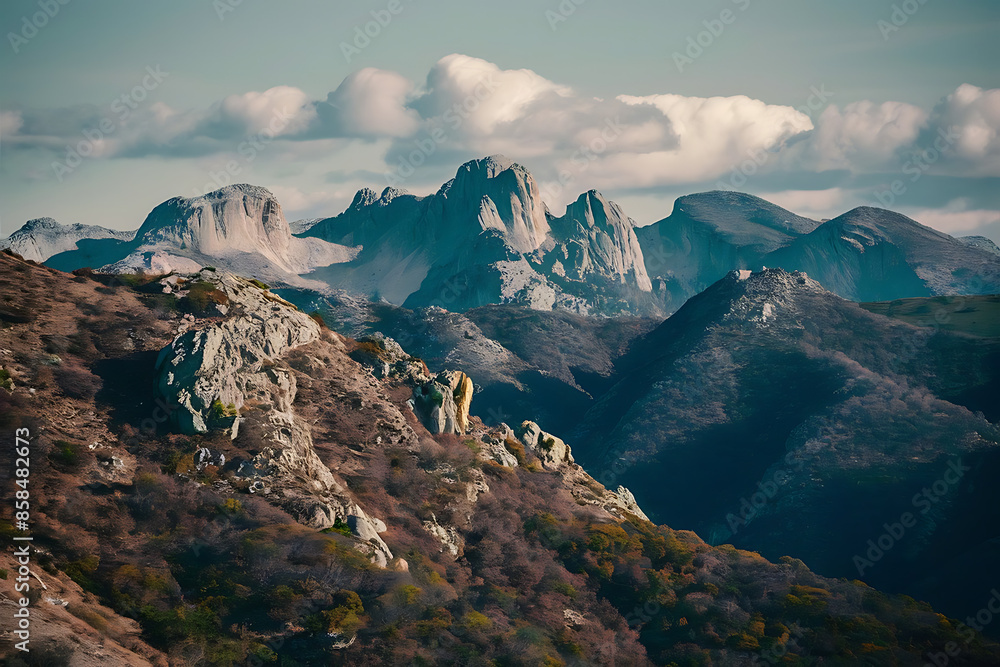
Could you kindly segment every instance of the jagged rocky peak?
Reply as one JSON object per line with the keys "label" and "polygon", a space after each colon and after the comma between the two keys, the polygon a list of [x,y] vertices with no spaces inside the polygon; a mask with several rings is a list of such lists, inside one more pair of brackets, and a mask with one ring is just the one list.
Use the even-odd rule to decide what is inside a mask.
{"label": "jagged rocky peak", "polygon": [[60,230],[66,227],[50,217],[42,217],[27,221],[21,228],[22,231],[53,230]]}
{"label": "jagged rocky peak", "polygon": [[465,163],[460,167],[454,179],[441,188],[438,194],[460,210],[455,212],[464,217],[461,210],[465,209],[477,217],[483,229],[494,228],[504,232],[509,246],[520,252],[531,252],[543,244],[549,232],[546,207],[542,199],[537,183],[527,169],[503,156],[497,155]]}
{"label": "jagged rocky peak", "polygon": [[371,188],[366,187],[359,190],[356,194],[349,208],[349,209],[358,210],[362,209],[375,203],[378,199],[377,193]]}
{"label": "jagged rocky peak", "polygon": [[634,229],[634,223],[624,212],[618,204],[609,200],[595,190],[591,190],[569,205],[564,217],[551,220],[552,231],[564,245],[564,258],[561,262],[567,275],[582,280],[588,273],[595,272],[623,283],[632,282],[642,291],[651,292],[652,285],[646,270],[642,251]]}
{"label": "jagged rocky peak", "polygon": [[385,188],[379,198],[378,203],[383,206],[387,205],[397,198],[397,197],[409,194],[409,193],[406,189],[389,186]]}

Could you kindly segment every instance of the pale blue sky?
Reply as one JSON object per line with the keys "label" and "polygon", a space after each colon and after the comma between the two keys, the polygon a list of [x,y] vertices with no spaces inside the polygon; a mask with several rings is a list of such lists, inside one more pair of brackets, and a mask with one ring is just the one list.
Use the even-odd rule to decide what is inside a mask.
{"label": "pale blue sky", "polygon": [[[28,218],[49,215],[60,220],[135,229],[153,206],[174,194],[191,195],[235,155],[241,161],[240,178],[275,189],[290,217],[337,214],[360,185],[385,186],[386,155],[405,154],[408,136],[353,135],[341,127],[311,141],[306,130],[293,141],[279,141],[248,162],[236,154],[243,130],[229,132],[232,116],[206,118],[225,98],[287,86],[319,102],[361,67],[388,70],[413,83],[408,99],[423,94],[428,74],[445,55],[464,54],[507,70],[528,69],[593,105],[593,97],[611,101],[617,96],[749,97],[772,106],[802,107],[812,86],[825,86],[838,109],[859,101],[904,103],[923,110],[927,117],[889,115],[885,123],[935,128],[934,107],[964,83],[983,90],[983,97],[951,111],[947,117],[976,125],[968,136],[996,142],[992,89],[1000,89],[1000,3],[981,0],[928,0],[885,38],[878,21],[891,21],[894,2],[862,0],[585,1],[553,29],[545,11],[560,11],[557,0],[515,0],[502,3],[401,0],[402,11],[348,64],[340,46],[390,1],[350,2],[244,0],[220,17],[219,6],[233,0],[174,0],[167,2],[124,0],[70,0],[15,52],[9,36],[40,10],[38,1],[7,0],[0,9],[5,44],[0,45],[0,112],[6,113],[0,148],[0,233],[10,233]],[[745,189],[759,194],[786,193],[783,203],[802,202],[806,214],[834,213],[860,203],[897,177],[908,151],[925,143],[892,143],[877,159],[850,148],[840,163],[793,155],[748,179]],[[998,238],[1000,225],[991,224],[990,211],[1000,211],[998,159],[992,148],[979,154],[963,143],[961,156],[940,161],[896,206],[905,212],[953,211]],[[655,178],[636,184],[609,176],[603,161],[575,175],[564,195],[599,186],[643,225],[668,214],[673,196],[712,187],[732,171],[707,164],[691,179],[666,168]],[[60,181],[52,164],[104,118],[117,116],[111,102],[143,82],[146,66],[158,66],[169,75],[139,103],[127,129],[111,133],[117,144],[99,149]],[[418,192],[434,190],[464,160],[501,141],[462,134],[413,175],[406,187]],[[725,10],[735,18],[683,72],[673,57]],[[507,154],[542,175],[557,173],[556,156],[533,154],[512,140]],[[737,136],[729,165],[739,165],[745,146],[788,141],[788,133],[748,144]],[[832,130],[828,145],[863,145],[865,135],[843,138]],[[692,147],[673,114],[667,127]]]}

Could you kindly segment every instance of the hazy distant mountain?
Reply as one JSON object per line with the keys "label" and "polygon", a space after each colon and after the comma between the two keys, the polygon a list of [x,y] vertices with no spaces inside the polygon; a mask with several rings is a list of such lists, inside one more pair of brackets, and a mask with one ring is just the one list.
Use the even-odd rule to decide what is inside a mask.
{"label": "hazy distant mountain", "polygon": [[716,191],[677,198],[670,217],[637,230],[649,276],[666,278],[670,289],[680,303],[709,286],[731,270],[754,267],[769,253],[791,243],[796,237],[813,231],[820,223],[794,214],[755,196],[736,192]]}
{"label": "hazy distant mountain", "polygon": [[903,215],[875,208],[861,207],[827,222],[815,230],[762,259],[767,265],[806,271],[828,289],[846,298],[861,301],[889,300],[894,298],[951,294],[987,294],[1000,292],[1000,256],[922,225]]}
{"label": "hazy distant mountain", "polygon": [[757,197],[733,192],[711,192],[679,197],[669,218],[639,229],[619,206],[594,190],[584,193],[558,217],[543,203],[538,185],[526,168],[500,155],[466,162],[434,195],[419,197],[395,188],[360,190],[346,211],[332,218],[296,222],[294,236],[275,196],[260,186],[234,185],[194,199],[174,198],[155,208],[131,241],[123,233],[35,224],[11,235],[21,247],[64,251],[48,259],[49,265],[66,270],[87,266],[115,272],[193,270],[208,263],[276,283],[344,291],[414,309],[435,305],[457,313],[487,305],[504,304],[605,316],[665,316],[734,269],[759,270],[765,266],[804,271],[830,291],[853,300],[870,301],[947,294],[983,294],[1000,292],[1000,250],[985,238],[956,239],[893,212],[863,207],[822,223],[797,215]]}
{"label": "hazy distant mountain", "polygon": [[800,217],[758,198],[735,192],[711,192],[679,198],[670,217],[637,231],[650,277],[663,279],[674,304],[678,305],[735,269],[760,269],[766,266],[806,272],[830,291],[848,299],[869,301],[942,294],[988,294],[1000,291],[1000,258],[982,241],[965,242],[924,226],[904,216],[881,209],[862,207],[823,223]]}
{"label": "hazy distant mountain", "polygon": [[39,218],[30,220],[8,237],[0,241],[0,248],[9,248],[26,259],[42,262],[59,253],[77,249],[77,241],[84,239],[114,239],[124,241],[132,240],[135,231],[118,231],[96,226],[78,224],[64,225],[51,218]]}
{"label": "hazy distant mountain", "polygon": [[350,260],[357,250],[314,239],[301,239],[293,236],[276,197],[264,188],[247,185],[232,185],[197,198],[173,198],[156,207],[147,217],[131,241],[93,240],[78,243],[79,249],[52,257],[48,263],[55,268],[70,270],[87,266],[115,273],[194,271],[208,264],[219,264],[263,279],[292,283],[302,282],[297,278],[318,266]]}
{"label": "hazy distant mountain", "polygon": [[[873,314],[834,295],[806,275],[771,269],[760,273],[733,272],[697,296],[617,361],[617,382],[590,410],[572,441],[577,459],[603,483],[622,483],[631,488],[651,518],[695,530],[714,543],[729,542],[774,558],[790,553],[828,576],[843,576],[926,599],[953,613],[975,612],[979,603],[963,595],[993,586],[983,564],[1000,557],[1000,514],[994,481],[1000,472],[1000,432],[987,418],[996,421],[995,393],[1000,375],[1000,341],[915,326]],[[868,545],[909,510],[918,522],[882,561],[859,572],[854,556],[867,557]],[[912,499],[947,474],[950,481],[933,502]],[[949,304],[927,304],[926,317],[950,320]],[[956,299],[951,310],[970,310],[969,299]],[[959,475],[947,472],[956,460],[968,468]]]}

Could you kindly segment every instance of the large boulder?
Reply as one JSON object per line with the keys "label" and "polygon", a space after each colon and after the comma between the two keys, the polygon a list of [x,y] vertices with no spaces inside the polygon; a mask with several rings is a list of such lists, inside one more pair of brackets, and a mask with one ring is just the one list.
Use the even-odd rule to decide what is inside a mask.
{"label": "large boulder", "polygon": [[541,430],[537,423],[530,421],[524,421],[518,430],[518,437],[525,446],[537,455],[544,465],[549,468],[555,467],[574,462],[571,449],[562,439]]}
{"label": "large boulder", "polygon": [[414,390],[413,403],[413,410],[432,434],[450,433],[463,435],[468,431],[469,421],[469,410],[474,389],[472,381],[464,373],[453,371],[444,371],[431,380],[419,386]]}

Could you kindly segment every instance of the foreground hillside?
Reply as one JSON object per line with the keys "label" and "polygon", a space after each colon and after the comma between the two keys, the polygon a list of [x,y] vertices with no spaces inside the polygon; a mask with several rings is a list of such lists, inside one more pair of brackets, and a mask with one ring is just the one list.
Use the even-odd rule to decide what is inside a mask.
{"label": "foreground hillside", "polygon": [[[211,270],[159,280],[64,274],[3,254],[0,258],[0,351],[6,388],[1,391],[3,429],[28,428],[32,434],[32,523],[38,579],[65,597],[32,589],[36,620],[65,638],[56,649],[63,664],[95,664],[114,655],[115,664],[454,664],[547,665],[735,664],[824,661],[833,664],[921,664],[925,655],[960,646],[952,664],[1000,664],[996,649],[972,630],[911,599],[886,596],[861,583],[819,578],[794,558],[771,563],[753,552],[710,546],[693,534],[650,524],[625,488],[609,492],[575,464],[563,441],[531,425],[488,427],[469,414],[472,383],[462,373],[433,373],[388,339],[346,340],[269,292],[263,284]],[[10,598],[13,577],[1,585]]]}

